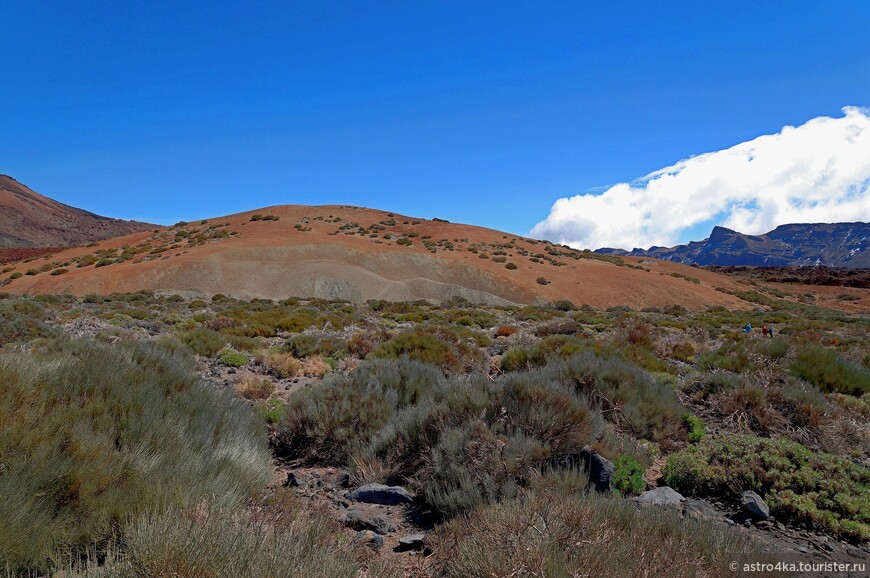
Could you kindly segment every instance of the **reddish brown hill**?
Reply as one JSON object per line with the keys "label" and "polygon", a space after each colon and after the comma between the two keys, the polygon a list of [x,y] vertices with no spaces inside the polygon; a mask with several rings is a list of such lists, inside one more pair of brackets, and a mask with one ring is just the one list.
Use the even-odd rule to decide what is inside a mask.
{"label": "reddish brown hill", "polygon": [[176,291],[207,295],[221,293],[244,297],[283,298],[288,296],[338,298],[357,302],[377,298],[395,300],[418,299],[443,300],[459,295],[473,302],[503,303],[530,303],[560,299],[601,307],[626,304],[635,307],[677,304],[696,309],[712,305],[746,307],[746,303],[715,288],[741,289],[735,280],[722,275],[666,261],[606,257],[479,227],[401,216],[374,210],[342,206],[280,206],[106,240],[93,247],[75,248],[14,266],[0,278],[4,291],[16,293],[47,293],[100,294],[141,290]]}
{"label": "reddish brown hill", "polygon": [[60,203],[37,193],[8,176],[0,175],[0,247],[65,247],[82,245],[92,242],[155,228],[150,224],[104,217]]}

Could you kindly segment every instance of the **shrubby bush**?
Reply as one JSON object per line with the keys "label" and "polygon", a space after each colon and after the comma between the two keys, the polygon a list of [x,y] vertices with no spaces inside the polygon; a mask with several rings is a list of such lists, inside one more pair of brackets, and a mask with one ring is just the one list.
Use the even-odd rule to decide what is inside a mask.
{"label": "shrubby bush", "polygon": [[265,355],[258,356],[257,360],[261,363],[272,373],[281,379],[294,377],[299,374],[302,368],[302,363],[290,353],[282,352],[273,352]]}
{"label": "shrubby bush", "polygon": [[598,348],[594,343],[586,339],[569,335],[562,335],[558,334],[548,336],[537,342],[530,348],[516,347],[510,349],[503,355],[500,366],[503,371],[514,371],[536,367],[543,367],[550,361],[554,359],[564,359],[580,353]]}
{"label": "shrubby bush", "polygon": [[741,435],[726,435],[713,439],[707,439],[671,456],[664,471],[667,484],[684,494],[704,497],[717,496],[736,500],[741,490],[752,490],[762,495],[777,518],[815,525],[840,536],[858,540],[870,540],[870,494],[866,491],[870,483],[870,470],[841,457],[822,452],[814,452],[794,441]]}
{"label": "shrubby bush", "polygon": [[635,496],[640,494],[645,488],[645,482],[643,476],[645,469],[634,457],[626,455],[619,455],[613,460],[614,468],[613,478],[612,482],[614,491],[625,496]]}
{"label": "shrubby bush", "polygon": [[45,323],[48,318],[48,314],[40,304],[31,301],[19,300],[6,300],[0,301],[0,346],[7,343],[24,342],[38,338],[46,338],[59,334],[58,330]]}
{"label": "shrubby bush", "polygon": [[248,364],[249,360],[247,356],[233,349],[228,348],[221,350],[218,354],[218,361],[223,365],[234,367],[241,367]]}
{"label": "shrubby bush", "polygon": [[688,441],[692,443],[700,442],[703,438],[706,432],[705,424],[702,419],[689,413],[685,413],[682,417],[685,424],[688,430]]}
{"label": "shrubby bush", "polygon": [[790,347],[790,342],[782,338],[776,338],[772,339],[762,339],[755,343],[755,350],[763,356],[773,359],[780,359],[784,357],[788,354]]}
{"label": "shrubby bush", "polygon": [[382,361],[368,362],[347,376],[334,376],[317,386],[303,390],[290,397],[277,439],[279,450],[293,457],[316,457],[318,461],[343,466],[354,450],[364,444],[390,421],[403,398],[430,384],[434,374],[441,380],[441,374],[435,369],[410,360],[399,360],[398,362]]}
{"label": "shrubby bush", "polygon": [[240,377],[235,388],[237,394],[246,399],[253,400],[261,400],[269,398],[275,389],[275,384],[270,379],[257,376],[254,374],[245,374]]}
{"label": "shrubby bush", "polygon": [[224,336],[212,330],[203,328],[195,328],[178,334],[179,340],[190,348],[196,354],[206,357],[214,357],[219,351],[225,347],[227,340]]}
{"label": "shrubby bush", "polygon": [[797,354],[791,366],[792,373],[824,390],[854,395],[860,395],[870,393],[870,370],[858,364],[845,359],[833,349],[816,346],[807,346]]}
{"label": "shrubby bush", "polygon": [[637,509],[627,501],[559,488],[555,491],[539,489],[510,500],[478,509],[466,517],[460,517],[437,530],[432,538],[435,553],[434,564],[438,574],[448,577],[485,576],[630,576],[655,575],[685,577],[727,575],[726,565],[731,561],[757,559],[759,548],[732,530],[708,522],[679,519],[676,513],[657,508]]}
{"label": "shrubby bush", "polygon": [[671,390],[634,365],[588,353],[540,369],[509,374],[494,382],[482,376],[445,376],[436,367],[407,360],[368,360],[348,376],[335,376],[324,383],[292,395],[279,431],[280,451],[294,457],[307,457],[331,464],[375,469],[391,480],[411,480],[418,484],[429,506],[444,516],[456,515],[482,503],[515,496],[517,488],[528,483],[530,474],[546,459],[574,452],[593,442],[604,452],[609,452],[604,420],[617,430],[668,444],[687,437],[680,417],[684,411]]}
{"label": "shrubby bush", "polygon": [[696,401],[705,401],[712,396],[722,392],[734,390],[742,386],[744,382],[742,376],[718,371],[702,373],[696,376],[688,382],[686,388]]}
{"label": "shrubby bush", "polygon": [[754,370],[755,366],[750,357],[745,344],[742,342],[731,342],[727,343],[715,350],[702,352],[698,357],[698,365],[701,369],[710,370],[718,369],[733,372],[746,372]]}
{"label": "shrubby bush", "polygon": [[479,350],[475,347],[470,345],[459,337],[456,332],[447,327],[426,325],[403,331],[391,339],[379,345],[372,351],[371,356],[376,358],[395,359],[407,358],[413,360],[438,366],[444,369],[451,369],[457,371],[469,370],[480,361],[481,355]]}
{"label": "shrubby bush", "polygon": [[107,538],[118,528],[152,509],[191,507],[207,497],[220,506],[235,506],[268,480],[270,455],[261,424],[244,404],[199,382],[192,372],[192,358],[170,343],[126,343],[112,346],[76,341],[52,342],[37,353],[0,354],[0,377],[5,393],[0,402],[0,463],[4,464],[0,486],[0,565],[13,569],[46,569],[60,549],[80,550]]}
{"label": "shrubby bush", "polygon": [[561,383],[572,386],[577,393],[586,396],[593,405],[601,408],[608,420],[637,438],[654,441],[666,448],[681,444],[686,438],[686,430],[680,419],[684,411],[672,388],[663,382],[653,379],[651,375],[638,366],[615,357],[607,357],[587,350],[564,361],[553,361],[542,370],[547,375]]}
{"label": "shrubby bush", "polygon": [[[96,575],[129,578],[175,576],[258,578],[268,576],[356,577],[360,575],[360,567],[354,551],[341,541],[341,536],[335,523],[321,514],[307,511],[293,498],[280,492],[277,499],[283,503],[264,512],[249,512],[236,516],[210,506],[180,513],[157,513],[144,516],[130,526],[122,548],[117,549],[102,568],[93,567],[69,574],[71,578],[85,578]],[[376,563],[367,576],[388,576]]]}
{"label": "shrubby bush", "polygon": [[347,344],[343,341],[335,338],[305,334],[300,334],[292,337],[285,342],[285,349],[298,358],[304,358],[316,354],[326,357],[339,357],[347,352]]}

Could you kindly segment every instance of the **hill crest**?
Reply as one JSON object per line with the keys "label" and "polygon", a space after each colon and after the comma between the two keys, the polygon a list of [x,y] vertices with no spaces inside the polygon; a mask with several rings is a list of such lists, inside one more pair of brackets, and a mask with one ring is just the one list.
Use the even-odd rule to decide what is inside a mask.
{"label": "hill crest", "polygon": [[283,205],[176,225],[102,241],[95,246],[71,249],[27,263],[18,263],[1,282],[6,284],[3,290],[15,293],[71,293],[79,295],[145,290],[175,292],[207,296],[219,293],[250,298],[318,297],[359,302],[371,299],[444,301],[459,296],[474,303],[525,304],[567,299],[578,305],[646,307],[678,304],[698,310],[709,305],[746,306],[735,297],[715,288],[738,289],[736,283],[725,276],[668,262],[598,255],[485,228],[343,205],[308,206]]}
{"label": "hill crest", "polygon": [[42,247],[70,247],[155,228],[151,224],[105,217],[55,201],[34,191],[7,175],[0,175],[0,247],[15,248]]}

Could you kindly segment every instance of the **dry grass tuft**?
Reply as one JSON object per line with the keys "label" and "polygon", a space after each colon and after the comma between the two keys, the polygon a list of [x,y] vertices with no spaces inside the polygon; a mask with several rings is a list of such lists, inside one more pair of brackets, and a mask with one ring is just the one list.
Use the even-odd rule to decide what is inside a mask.
{"label": "dry grass tuft", "polygon": [[267,378],[264,378],[251,373],[245,373],[239,379],[235,386],[235,390],[238,395],[249,400],[256,401],[269,398],[275,390],[275,385],[273,381]]}

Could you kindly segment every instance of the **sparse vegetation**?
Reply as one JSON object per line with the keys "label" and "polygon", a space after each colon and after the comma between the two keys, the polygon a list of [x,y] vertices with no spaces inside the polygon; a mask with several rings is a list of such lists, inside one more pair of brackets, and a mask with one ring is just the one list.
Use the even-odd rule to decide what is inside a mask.
{"label": "sparse vegetation", "polygon": [[[313,574],[388,575],[399,553],[368,554],[353,543],[356,533],[336,523],[336,506],[352,488],[368,481],[403,486],[437,526],[424,539],[431,576],[462,575],[473,561],[486,571],[573,572],[601,550],[594,568],[613,569],[626,541],[599,542],[589,520],[604,520],[603,536],[618,531],[657,565],[660,549],[685,562],[686,575],[712,573],[726,550],[752,549],[732,529],[695,522],[658,509],[637,509],[626,502],[661,479],[685,495],[714,502],[724,515],[736,515],[740,492],[749,488],[763,496],[785,533],[820,532],[855,542],[866,542],[870,453],[867,323],[863,317],[790,301],[758,283],[753,311],[731,311],[722,306],[694,312],[681,306],[596,308],[563,300],[519,307],[475,305],[460,296],[441,303],[373,301],[363,304],[292,297],[280,300],[138,294],[0,297],[0,379],[14,391],[0,400],[0,433],[16,432],[0,442],[0,498],[5,499],[9,530],[0,527],[0,560],[20,574],[144,576],[178,572],[253,574],[285,571],[284,557]],[[551,267],[570,250],[540,242],[529,252],[517,240],[495,245],[429,237],[420,225],[422,243],[444,251],[448,242],[471,256],[534,258]],[[587,448],[614,462],[611,497],[587,494],[587,473],[547,465]],[[298,468],[300,487],[258,493],[271,473],[266,435],[281,469]],[[54,262],[49,258],[32,264],[39,274],[94,261]],[[520,551],[501,542],[512,527],[528,547]],[[16,448],[46,442],[45,458],[31,452],[25,461]],[[20,498],[41,493],[29,486],[28,466],[50,500]],[[330,216],[347,233],[376,230]],[[44,407],[48,401],[67,410],[13,412],[9,407]],[[577,530],[585,542],[573,549],[558,547]],[[394,238],[409,238],[400,218],[393,223]],[[165,451],[166,468],[144,468]],[[775,325],[776,338],[760,336],[762,325]],[[174,230],[182,240],[195,228],[188,224]],[[180,474],[180,456],[198,465]],[[79,342],[58,339],[68,333],[84,336]],[[752,335],[740,331],[748,321],[757,329]],[[350,475],[340,488],[337,479],[343,469]],[[25,517],[39,530],[23,531]],[[6,367],[19,368],[11,382]]]}

